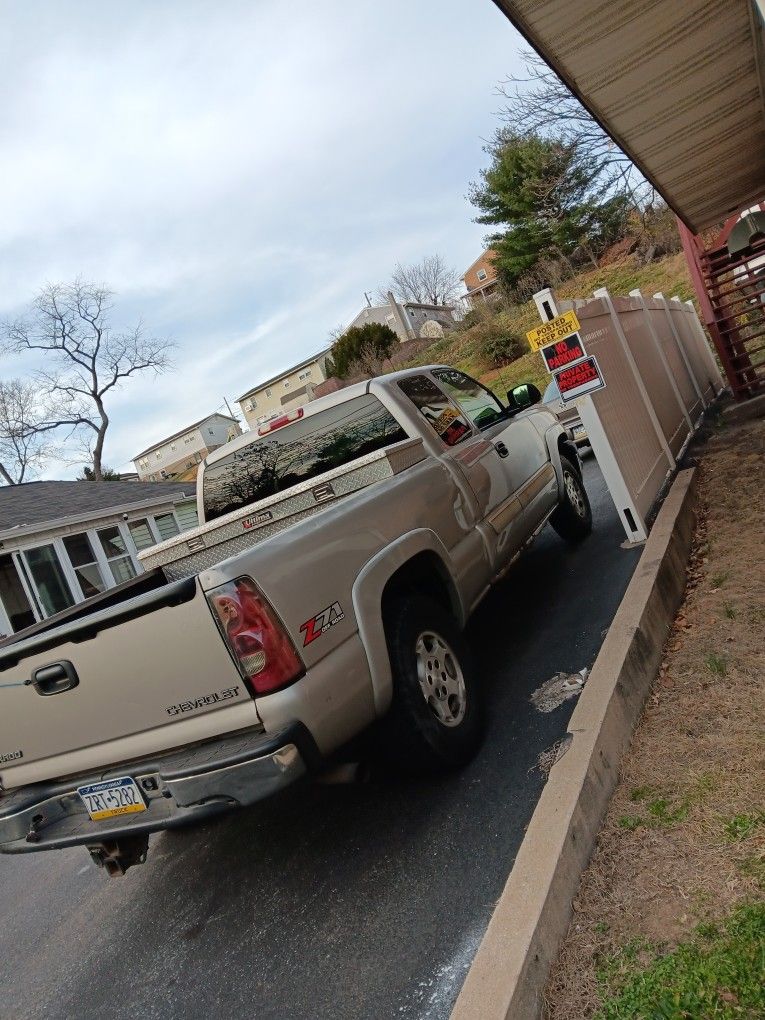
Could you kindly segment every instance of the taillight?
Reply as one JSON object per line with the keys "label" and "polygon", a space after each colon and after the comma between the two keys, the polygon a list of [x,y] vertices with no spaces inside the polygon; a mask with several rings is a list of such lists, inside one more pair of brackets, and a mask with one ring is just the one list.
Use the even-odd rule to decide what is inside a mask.
{"label": "taillight", "polygon": [[298,420],[303,417],[304,412],[302,406],[286,414],[276,417],[258,427],[258,435],[262,437],[293,422]]}
{"label": "taillight", "polygon": [[270,693],[289,685],[303,673],[304,668],[289,635],[269,604],[250,577],[241,577],[209,591],[206,596],[222,634],[242,674],[257,696]]}

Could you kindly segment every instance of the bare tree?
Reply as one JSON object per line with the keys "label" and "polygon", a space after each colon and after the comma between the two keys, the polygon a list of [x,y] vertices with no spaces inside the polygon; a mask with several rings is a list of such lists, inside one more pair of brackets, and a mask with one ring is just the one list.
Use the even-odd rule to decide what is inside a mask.
{"label": "bare tree", "polygon": [[573,145],[581,156],[589,158],[593,164],[602,167],[600,184],[611,194],[625,194],[637,208],[642,209],[654,200],[654,190],[627,156],[619,148],[565,84],[536,52],[523,49],[520,54],[525,64],[525,74],[509,75],[498,87],[498,93],[510,102],[498,115],[517,135],[534,134],[545,136],[551,133],[566,144]]}
{"label": "bare tree", "polygon": [[36,375],[48,398],[49,405],[47,417],[35,428],[38,435],[65,429],[84,440],[96,481],[103,478],[102,458],[105,438],[110,421],[106,408],[107,395],[129,378],[144,371],[165,372],[171,367],[169,352],[174,345],[167,340],[147,335],[142,322],[124,333],[111,328],[112,294],[106,287],[79,280],[70,285],[48,284],[39,292],[27,317],[2,325],[5,350],[17,353],[39,351],[45,353],[45,366]]}
{"label": "bare tree", "polygon": [[8,485],[19,484],[40,467],[55,452],[45,433],[38,430],[44,419],[39,402],[39,387],[34,381],[15,378],[0,382],[0,476]]}
{"label": "bare tree", "polygon": [[456,270],[448,266],[439,254],[424,257],[420,263],[406,266],[398,263],[384,292],[379,290],[378,295],[383,303],[387,303],[387,291],[391,290],[399,301],[408,301],[438,305],[450,305],[456,297],[459,287],[460,278]]}

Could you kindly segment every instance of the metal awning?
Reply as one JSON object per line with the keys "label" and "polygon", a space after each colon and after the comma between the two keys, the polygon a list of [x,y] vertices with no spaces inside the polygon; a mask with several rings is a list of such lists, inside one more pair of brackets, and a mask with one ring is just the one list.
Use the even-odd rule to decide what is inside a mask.
{"label": "metal awning", "polygon": [[720,221],[765,193],[765,95],[762,16],[754,0],[494,0],[511,21],[570,88],[694,233]]}

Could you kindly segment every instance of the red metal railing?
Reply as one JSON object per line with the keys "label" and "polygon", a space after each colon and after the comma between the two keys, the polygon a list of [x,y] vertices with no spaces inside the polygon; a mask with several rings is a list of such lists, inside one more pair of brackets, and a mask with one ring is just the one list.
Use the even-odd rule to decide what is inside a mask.
{"label": "red metal railing", "polygon": [[[756,236],[742,253],[730,254],[727,243],[731,231],[740,218],[741,213],[727,219],[719,234],[707,244],[678,220],[679,229],[694,286],[700,303],[702,315],[718,354],[735,398],[740,401],[765,391],[765,237]],[[759,209],[765,208],[765,203],[759,203]]]}

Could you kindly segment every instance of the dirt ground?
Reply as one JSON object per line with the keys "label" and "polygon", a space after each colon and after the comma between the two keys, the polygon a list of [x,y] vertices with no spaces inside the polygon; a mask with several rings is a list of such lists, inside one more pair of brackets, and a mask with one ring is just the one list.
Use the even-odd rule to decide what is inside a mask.
{"label": "dirt ground", "polygon": [[573,921],[547,988],[547,1020],[582,1020],[596,1015],[607,974],[612,982],[626,947],[671,948],[702,922],[722,919],[739,903],[765,899],[765,432],[765,420],[734,427],[719,424],[698,454],[702,510],[695,540],[685,601],[676,618],[661,670],[627,756],[598,843],[575,900]]}

